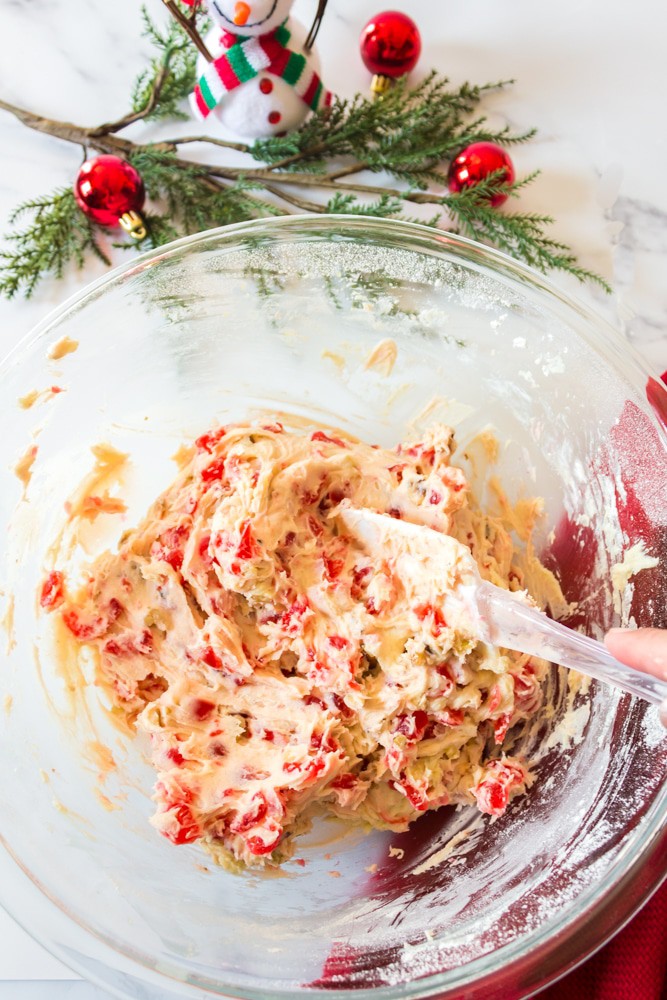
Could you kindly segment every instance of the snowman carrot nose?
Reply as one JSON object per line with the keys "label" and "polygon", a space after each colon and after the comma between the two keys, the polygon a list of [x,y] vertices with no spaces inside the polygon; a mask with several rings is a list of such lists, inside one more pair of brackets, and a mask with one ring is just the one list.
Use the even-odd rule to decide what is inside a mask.
{"label": "snowman carrot nose", "polygon": [[240,1],[235,4],[234,16],[233,19],[235,25],[242,26],[246,24],[251,13],[251,9],[248,3]]}

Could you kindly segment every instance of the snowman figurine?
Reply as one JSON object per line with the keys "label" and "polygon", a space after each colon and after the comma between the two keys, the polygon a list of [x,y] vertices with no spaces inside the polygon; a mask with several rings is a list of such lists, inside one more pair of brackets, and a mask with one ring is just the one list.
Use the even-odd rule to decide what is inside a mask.
{"label": "snowman figurine", "polygon": [[[210,63],[200,56],[197,66],[198,82],[191,96],[191,106],[196,117],[203,120],[213,113],[227,130],[248,138],[268,137],[297,128],[310,112],[328,106],[333,97],[325,88],[319,76],[319,62],[313,50],[305,48],[306,32],[302,25],[288,16],[295,0],[206,0],[206,6],[216,26],[206,35],[205,44],[214,59]],[[320,21],[325,4],[320,0],[318,15]],[[315,24],[308,38],[314,38]]]}

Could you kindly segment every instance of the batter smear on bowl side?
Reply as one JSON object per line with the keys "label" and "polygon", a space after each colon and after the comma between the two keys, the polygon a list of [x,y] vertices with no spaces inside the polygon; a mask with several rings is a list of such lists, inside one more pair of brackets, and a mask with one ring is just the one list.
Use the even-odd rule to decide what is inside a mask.
{"label": "batter smear on bowl side", "polygon": [[199,841],[225,866],[280,864],[293,854],[295,835],[306,828],[319,810],[378,828],[401,831],[427,810],[452,803],[473,804],[495,817],[531,783],[527,762],[502,751],[507,730],[540,708],[545,663],[483,644],[459,623],[452,629],[438,606],[420,599],[429,581],[399,579],[390,557],[375,561],[346,530],[340,515],[342,502],[384,513],[452,534],[470,548],[485,578],[515,591],[523,588],[523,579],[509,534],[502,522],[477,510],[461,470],[452,465],[453,431],[436,425],[420,441],[385,451],[329,429],[290,434],[278,423],[213,428],[195,441],[174,483],[156,500],[139,526],[123,535],[117,553],[105,553],[88,567],[85,585],[71,593],[61,567],[48,575],[41,593],[41,606],[56,613],[75,639],[96,654],[96,681],[137,732],[148,733],[156,771],[154,826],[176,845]]}

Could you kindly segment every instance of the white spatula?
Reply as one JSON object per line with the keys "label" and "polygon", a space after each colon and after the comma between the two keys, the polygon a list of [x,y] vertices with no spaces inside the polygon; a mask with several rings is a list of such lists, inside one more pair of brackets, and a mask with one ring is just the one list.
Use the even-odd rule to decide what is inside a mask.
{"label": "white spatula", "polygon": [[407,577],[426,568],[430,578],[438,574],[459,582],[445,594],[447,621],[458,614],[482,641],[545,659],[612,685],[654,704],[659,704],[667,698],[667,682],[628,667],[610,655],[602,644],[555,622],[527,602],[525,595],[510,592],[483,580],[469,550],[453,538],[426,527],[362,509],[342,506],[340,515],[348,530],[370,554],[380,559],[393,556],[399,567],[399,574]]}

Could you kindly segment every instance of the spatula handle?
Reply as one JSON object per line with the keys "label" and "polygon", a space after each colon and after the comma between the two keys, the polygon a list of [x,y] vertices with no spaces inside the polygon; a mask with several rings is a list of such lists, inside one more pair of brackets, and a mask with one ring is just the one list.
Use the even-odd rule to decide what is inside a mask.
{"label": "spatula handle", "polygon": [[542,612],[523,603],[510,593],[483,581],[477,590],[477,604],[488,641],[506,648],[520,651],[546,659],[612,685],[654,704],[659,704],[667,699],[667,682],[629,667],[612,657],[600,642],[584,636],[549,618]]}

